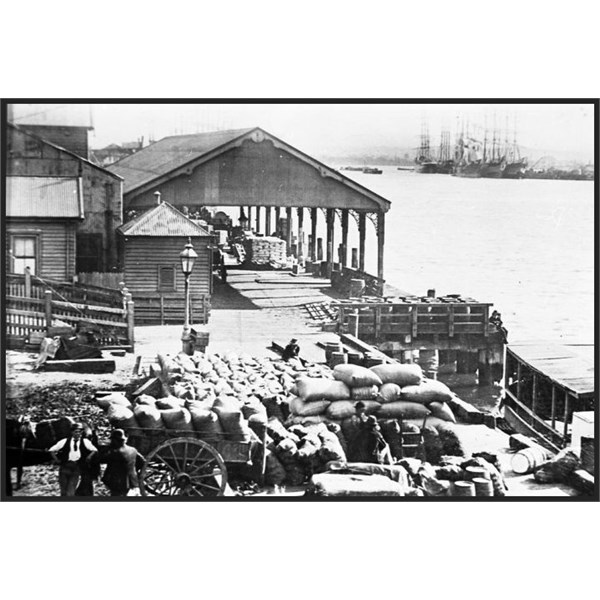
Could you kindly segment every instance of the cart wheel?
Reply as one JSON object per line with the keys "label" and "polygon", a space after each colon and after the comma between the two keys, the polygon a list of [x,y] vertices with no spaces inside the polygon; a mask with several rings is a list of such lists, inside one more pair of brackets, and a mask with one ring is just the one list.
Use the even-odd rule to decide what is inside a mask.
{"label": "cart wheel", "polygon": [[192,438],[175,438],[166,441],[155,448],[147,455],[145,464],[141,471],[140,482],[140,491],[143,496],[169,496],[173,495],[214,497],[223,495],[227,482],[227,469],[222,457],[212,446],[200,440]]}

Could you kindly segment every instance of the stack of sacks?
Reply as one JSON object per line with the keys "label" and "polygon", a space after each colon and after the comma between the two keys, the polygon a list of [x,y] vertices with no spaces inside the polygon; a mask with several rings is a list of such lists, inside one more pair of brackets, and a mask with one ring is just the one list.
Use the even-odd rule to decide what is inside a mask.
{"label": "stack of sacks", "polygon": [[119,428],[127,431],[140,426],[133,411],[133,407],[127,397],[122,393],[116,392],[96,399],[96,401],[99,407],[104,409],[110,424],[115,428]]}
{"label": "stack of sacks", "polygon": [[350,392],[350,400],[344,400],[341,402],[335,402],[327,409],[327,416],[334,420],[342,420],[352,417],[355,413],[355,404],[359,401],[363,403],[367,414],[378,414],[381,408],[381,404],[379,401],[379,389],[382,384],[382,382],[378,375],[370,369],[358,365],[350,364],[341,364],[334,367],[333,371],[333,375],[336,380],[346,385]]}
{"label": "stack of sacks", "polygon": [[298,392],[296,396],[292,396],[289,403],[291,418],[290,423],[318,423],[330,418],[344,418],[334,416],[329,410],[333,404],[354,405],[350,402],[351,394],[350,388],[344,382],[322,377],[300,377],[292,391]]}
{"label": "stack of sacks", "polygon": [[446,401],[453,399],[453,392],[444,384],[436,380],[424,378],[421,367],[417,364],[382,364],[370,368],[381,379],[382,384],[379,390],[380,399],[383,405],[378,413],[378,417],[412,419],[422,419],[427,416],[431,415],[445,421],[455,422],[455,418]]}

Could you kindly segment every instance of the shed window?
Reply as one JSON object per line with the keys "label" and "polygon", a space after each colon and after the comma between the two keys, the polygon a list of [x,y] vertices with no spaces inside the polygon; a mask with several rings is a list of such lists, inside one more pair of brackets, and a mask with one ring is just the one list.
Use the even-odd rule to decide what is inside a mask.
{"label": "shed window", "polygon": [[158,288],[161,290],[175,290],[175,266],[158,266]]}
{"label": "shed window", "polygon": [[13,272],[17,274],[24,274],[26,266],[30,268],[32,274],[36,274],[36,264],[37,260],[36,245],[37,240],[35,236],[13,236],[13,246],[12,250],[13,254]]}

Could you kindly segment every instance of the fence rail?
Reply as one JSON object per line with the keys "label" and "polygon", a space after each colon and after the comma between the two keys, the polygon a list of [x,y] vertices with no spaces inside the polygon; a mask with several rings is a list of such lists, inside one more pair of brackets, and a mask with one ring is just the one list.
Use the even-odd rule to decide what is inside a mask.
{"label": "fence rail", "polygon": [[451,338],[462,334],[489,336],[489,304],[471,303],[415,303],[403,302],[399,303],[379,302],[374,303],[356,302],[342,302],[335,305],[339,308],[338,319],[339,331],[343,333],[354,333],[358,328],[358,337],[379,340],[385,337],[410,336],[414,338],[424,335],[444,335]]}
{"label": "fence rail", "polygon": [[[185,300],[181,295],[165,294],[158,296],[147,297],[139,296],[135,296],[136,316],[136,323],[141,324],[158,324],[162,325],[166,324],[183,323],[185,314]],[[190,297],[190,320],[191,324],[204,324],[208,323],[210,312],[210,304],[209,297],[203,294],[197,295],[192,294]]]}
{"label": "fence rail", "polygon": [[72,327],[88,329],[93,332],[100,346],[122,346],[134,351],[134,304],[129,293],[125,290],[113,290],[78,284],[69,284],[37,278],[27,273],[23,275],[8,274],[6,285],[6,326],[7,344],[9,348],[22,348],[29,342],[44,336],[52,326],[61,323]]}

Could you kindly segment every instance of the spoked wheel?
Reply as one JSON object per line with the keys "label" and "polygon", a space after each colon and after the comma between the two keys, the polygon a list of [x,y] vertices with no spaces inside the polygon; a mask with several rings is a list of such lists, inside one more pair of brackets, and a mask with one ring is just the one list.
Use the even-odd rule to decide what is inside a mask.
{"label": "spoked wheel", "polygon": [[223,495],[227,482],[227,471],[225,463],[217,450],[203,441],[191,438],[176,438],[166,441],[158,446],[147,455],[145,464],[141,472],[140,489],[142,495],[149,496],[174,496],[172,495],[213,497]]}

